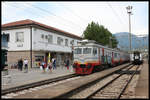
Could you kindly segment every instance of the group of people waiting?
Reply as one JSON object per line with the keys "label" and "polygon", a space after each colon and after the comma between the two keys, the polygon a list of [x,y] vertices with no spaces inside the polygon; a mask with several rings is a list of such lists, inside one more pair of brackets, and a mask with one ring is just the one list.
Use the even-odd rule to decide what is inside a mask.
{"label": "group of people waiting", "polygon": [[[56,69],[56,59],[54,58],[52,58],[52,61],[47,64],[47,65],[46,67],[46,62],[44,61],[43,60],[40,66],[40,67],[43,71],[44,73],[46,69],[47,70],[51,70],[49,71],[52,72],[52,68],[55,69]],[[24,62],[22,59],[22,58],[18,60],[18,70],[22,71],[23,69],[23,63],[24,65],[25,72],[28,72],[28,60],[26,59],[24,59]],[[64,60],[65,68],[66,66],[69,71],[69,59],[66,59]]]}
{"label": "group of people waiting", "polygon": [[[56,69],[56,59],[54,58],[52,58],[52,61],[47,64],[47,67],[46,64],[44,61],[42,62],[40,67],[43,71],[44,72],[46,71],[44,70],[49,70],[51,73],[53,68],[53,70]],[[69,71],[69,59],[66,59],[64,60],[65,68],[66,66]]]}
{"label": "group of people waiting", "polygon": [[18,67],[18,70],[22,71],[23,69],[23,63],[24,65],[25,72],[28,72],[28,60],[26,59],[25,58],[23,62],[22,57],[19,61],[18,59],[18,65],[17,63]]}
{"label": "group of people waiting", "polygon": [[46,68],[50,70],[50,72],[52,72],[52,68],[55,69],[56,69],[56,60],[57,59],[53,58],[51,63],[50,61],[46,67],[46,63],[43,61],[42,60],[41,66],[40,66],[43,71],[44,73]]}

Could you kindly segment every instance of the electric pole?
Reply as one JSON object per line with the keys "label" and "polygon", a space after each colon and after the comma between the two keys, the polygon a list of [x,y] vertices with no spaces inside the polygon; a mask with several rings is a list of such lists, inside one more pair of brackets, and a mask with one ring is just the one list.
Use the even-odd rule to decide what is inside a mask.
{"label": "electric pole", "polygon": [[130,43],[129,41],[130,45],[130,54],[132,49],[131,46],[131,28],[130,15],[132,15],[132,11],[130,10],[132,10],[132,6],[128,6],[127,8],[126,6],[127,12],[129,15],[129,39]]}

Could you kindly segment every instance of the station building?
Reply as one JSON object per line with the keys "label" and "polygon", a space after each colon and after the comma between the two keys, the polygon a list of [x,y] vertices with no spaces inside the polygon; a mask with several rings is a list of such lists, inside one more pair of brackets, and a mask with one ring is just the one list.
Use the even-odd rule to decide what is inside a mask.
{"label": "station building", "polygon": [[2,29],[1,34],[7,34],[8,36],[8,40],[7,38],[8,44],[8,53],[7,57],[8,61],[8,65],[9,67],[16,63],[20,58],[24,59],[28,59],[30,68],[35,67],[39,67],[39,65],[44,59],[46,63],[54,57],[56,58],[56,64],[57,66],[61,66],[66,58],[66,57],[70,59],[70,62],[72,62],[73,58],[73,46],[77,45],[77,42],[81,40],[82,38],[78,36],[68,32],[43,24],[32,20],[26,19],[27,20],[23,20],[14,22],[7,23],[2,25]]}

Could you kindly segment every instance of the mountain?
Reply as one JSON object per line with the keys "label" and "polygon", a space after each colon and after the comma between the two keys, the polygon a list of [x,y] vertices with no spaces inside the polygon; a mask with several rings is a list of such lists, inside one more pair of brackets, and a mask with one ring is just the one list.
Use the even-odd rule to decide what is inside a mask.
{"label": "mountain", "polygon": [[[138,49],[141,48],[142,49],[148,47],[148,35],[147,35],[143,37],[139,37],[133,34],[131,34],[131,42],[132,50]],[[118,48],[122,49],[123,50],[129,50],[130,49],[129,46],[129,33],[127,32],[121,32],[113,34],[116,38],[119,43],[118,44]]]}

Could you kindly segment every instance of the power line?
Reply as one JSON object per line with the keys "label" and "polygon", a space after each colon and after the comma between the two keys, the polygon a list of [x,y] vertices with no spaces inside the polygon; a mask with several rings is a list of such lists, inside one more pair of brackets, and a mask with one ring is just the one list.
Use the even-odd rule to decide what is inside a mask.
{"label": "power line", "polygon": [[[28,11],[24,10],[25,11],[28,13],[33,15],[33,13],[38,14],[36,15],[41,16],[43,14],[40,14],[33,12],[29,10]],[[13,7],[14,8],[18,8],[16,9],[20,8],[19,9],[21,8],[13,5],[8,5],[9,6]],[[6,7],[7,5],[8,4],[4,4]],[[66,23],[64,24],[63,22],[64,26]],[[78,28],[80,27],[75,27]],[[47,19],[46,17],[45,19]],[[25,4],[26,4],[26,3],[25,2]],[[32,5],[32,7],[33,7],[33,6]],[[48,12],[48,14],[49,14],[49,13]],[[42,17],[43,17],[44,16],[42,16]],[[62,21],[62,20],[61,19],[61,21]],[[61,24],[62,24],[62,23],[61,22]],[[70,25],[69,24],[69,26],[70,26]]]}
{"label": "power line", "polygon": [[115,9],[112,8],[114,7],[110,6],[112,5],[107,2],[108,5],[112,10],[117,17],[118,17],[119,21],[121,24],[122,26],[124,24],[125,25],[122,21],[119,16],[115,10]]}
{"label": "power line", "polygon": [[[8,5],[8,6],[10,6],[14,8],[21,8],[14,5],[10,4],[12,5]],[[29,10],[25,12],[27,12],[27,13],[31,14],[32,13],[33,15],[33,12]],[[42,16],[40,14],[36,13],[37,15]],[[7,7],[7,4],[4,3],[5,7],[6,5]]]}
{"label": "power line", "polygon": [[[62,19],[67,21],[79,27],[81,25],[78,25],[71,21],[64,18],[53,13],[42,8],[38,7],[34,5],[31,6],[35,8],[36,8],[49,14],[54,16],[59,17]],[[82,29],[81,26],[80,28]],[[28,3],[28,5],[29,5],[29,4]]]}
{"label": "power line", "polygon": [[[80,16],[68,7],[67,6],[63,6],[64,8],[73,13],[74,13],[74,15],[78,17],[81,21],[87,22],[89,21],[85,19]],[[58,3],[58,5],[62,6],[62,5]]]}

